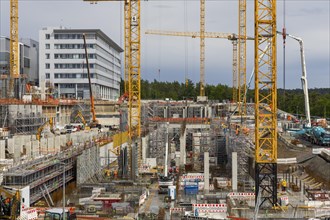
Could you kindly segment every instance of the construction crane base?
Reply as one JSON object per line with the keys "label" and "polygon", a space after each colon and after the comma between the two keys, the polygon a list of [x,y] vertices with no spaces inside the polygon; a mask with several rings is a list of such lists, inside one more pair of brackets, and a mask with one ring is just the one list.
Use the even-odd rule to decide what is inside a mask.
{"label": "construction crane base", "polygon": [[[256,186],[255,184],[256,194],[255,192],[256,198],[255,200],[257,203],[258,199],[258,194],[261,193],[260,199],[258,206],[261,207],[269,205],[274,207],[277,203],[277,164],[275,163],[255,163],[255,180]],[[270,203],[271,204],[266,204],[266,203]]]}

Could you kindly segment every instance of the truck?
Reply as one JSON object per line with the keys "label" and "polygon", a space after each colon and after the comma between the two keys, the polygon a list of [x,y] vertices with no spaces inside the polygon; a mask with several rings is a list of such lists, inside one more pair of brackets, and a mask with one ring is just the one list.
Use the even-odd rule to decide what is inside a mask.
{"label": "truck", "polygon": [[173,186],[174,185],[174,181],[173,177],[171,177],[159,176],[158,185],[159,186],[158,191],[159,194],[164,194],[168,193],[168,188],[169,186]]}
{"label": "truck", "polygon": [[45,213],[44,220],[76,220],[77,218],[75,213],[71,213],[69,210],[65,209],[65,216],[63,216],[63,208],[51,208],[53,209],[46,210]]}
{"label": "truck", "polygon": [[319,126],[315,126],[314,128],[313,126],[309,133],[310,137],[310,141],[314,144],[325,146],[329,146],[330,144],[330,132]]}

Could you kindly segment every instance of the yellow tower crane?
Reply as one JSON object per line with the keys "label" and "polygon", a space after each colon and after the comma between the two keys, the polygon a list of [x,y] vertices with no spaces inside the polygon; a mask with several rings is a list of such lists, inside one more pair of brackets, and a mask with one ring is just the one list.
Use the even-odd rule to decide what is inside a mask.
{"label": "yellow tower crane", "polygon": [[[243,38],[247,40],[254,40],[254,38],[252,37],[243,36],[239,37],[241,35],[232,34],[228,33],[212,32],[204,32],[202,36],[201,32],[183,32],[167,31],[153,30],[149,30],[144,33],[147,34],[157,35],[170,36],[179,36],[183,37],[202,38],[214,38],[227,39],[231,41],[232,41],[233,47],[233,101],[237,103],[238,97],[237,93],[238,91],[238,62],[241,58],[237,58],[238,54],[237,51],[238,39]],[[205,60],[200,60],[201,62],[205,62]],[[201,66],[205,65],[201,63],[200,66]],[[245,90],[244,89],[243,95],[245,94]]]}
{"label": "yellow tower crane", "polygon": [[8,95],[10,98],[14,98],[15,95],[14,90],[15,81],[18,79],[20,74],[19,69],[19,46],[18,25],[18,0],[10,0],[10,81]]}
{"label": "yellow tower crane", "polygon": [[[130,146],[128,155],[130,155],[129,161],[131,165],[130,168],[132,170],[133,163],[132,156],[132,139],[135,137],[139,138],[141,134],[141,88],[140,79],[141,81],[140,72],[140,59],[141,55],[140,36],[141,36],[140,31],[141,14],[140,7],[140,0],[122,0],[125,2],[124,11],[124,38],[125,68],[124,66],[125,72],[124,74],[125,78],[125,90],[128,94],[128,107],[129,105],[128,120],[129,125],[128,127]],[[104,2],[117,2],[121,0],[83,0],[91,3]],[[141,160],[141,144],[138,144],[138,166],[140,166]],[[133,172],[131,172],[131,177],[133,177]]]}
{"label": "yellow tower crane", "polygon": [[[255,55],[254,59],[255,73],[255,172],[256,202],[256,211],[261,206],[268,202],[274,206],[277,202],[277,71],[276,48],[276,0],[255,0],[255,16],[254,20],[255,24]],[[266,109],[265,106],[271,107]]]}

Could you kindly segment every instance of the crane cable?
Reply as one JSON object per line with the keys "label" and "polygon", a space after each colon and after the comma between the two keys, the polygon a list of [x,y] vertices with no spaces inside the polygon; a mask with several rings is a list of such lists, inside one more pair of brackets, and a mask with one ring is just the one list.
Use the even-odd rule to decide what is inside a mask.
{"label": "crane cable", "polygon": [[283,43],[283,91],[283,107],[285,107],[286,99],[285,95],[286,91],[286,87],[285,83],[286,77],[286,29],[285,25],[286,21],[285,17],[286,15],[286,4],[285,0],[283,2],[283,27],[282,31]]}
{"label": "crane cable", "polygon": [[[187,89],[188,85],[188,39],[186,38],[184,38],[185,57],[185,86]],[[184,0],[184,31],[186,32],[188,28],[187,15],[187,0]]]}

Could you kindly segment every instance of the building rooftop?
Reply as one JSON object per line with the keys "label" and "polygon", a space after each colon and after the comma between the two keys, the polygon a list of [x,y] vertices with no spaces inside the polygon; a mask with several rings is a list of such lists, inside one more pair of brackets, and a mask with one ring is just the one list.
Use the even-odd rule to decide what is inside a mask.
{"label": "building rooftop", "polygon": [[115,49],[115,50],[119,52],[123,52],[123,49],[117,44],[109,37],[102,31],[99,29],[54,29],[54,33],[95,33],[99,36]]}

